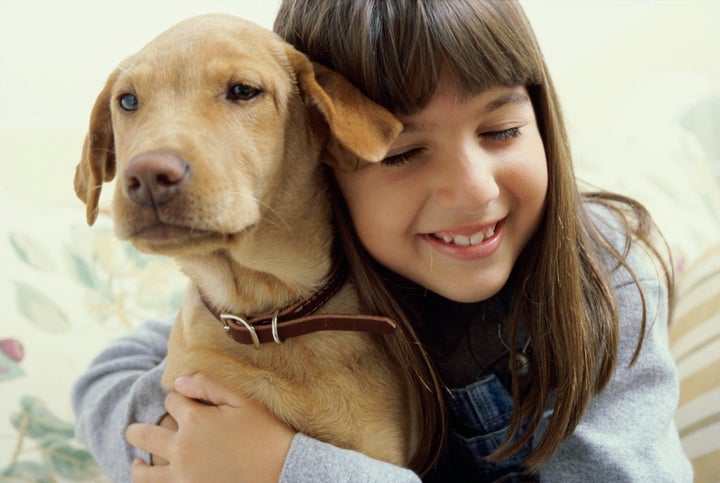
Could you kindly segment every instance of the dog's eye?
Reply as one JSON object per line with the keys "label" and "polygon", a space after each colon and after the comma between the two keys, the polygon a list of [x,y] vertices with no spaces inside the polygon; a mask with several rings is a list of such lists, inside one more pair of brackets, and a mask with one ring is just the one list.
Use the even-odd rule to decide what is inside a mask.
{"label": "dog's eye", "polygon": [[127,93],[120,96],[119,100],[119,104],[122,109],[126,111],[136,111],[139,106],[139,102],[137,96],[133,94]]}
{"label": "dog's eye", "polygon": [[245,84],[233,84],[228,87],[227,96],[228,100],[237,101],[244,101],[249,100],[259,95],[262,91],[258,88]]}

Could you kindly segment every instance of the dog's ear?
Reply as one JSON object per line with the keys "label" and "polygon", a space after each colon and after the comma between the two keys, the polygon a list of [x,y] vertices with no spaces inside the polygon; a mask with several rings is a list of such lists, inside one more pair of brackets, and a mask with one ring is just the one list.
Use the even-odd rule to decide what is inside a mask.
{"label": "dog's ear", "polygon": [[402,130],[402,124],[388,111],[366,97],[343,76],[319,64],[310,62],[306,56],[294,50],[290,50],[290,58],[292,65],[296,72],[299,86],[303,95],[312,101],[324,117],[329,127],[330,133],[327,149],[331,156],[328,162],[342,169],[354,170],[362,164],[378,162],[382,160],[397,136]]}
{"label": "dog's ear", "polygon": [[91,115],[89,130],[85,138],[80,161],[76,168],[74,180],[74,186],[76,194],[86,205],[86,218],[89,225],[93,225],[98,215],[98,206],[103,182],[111,181],[115,174],[115,163],[114,142],[110,106],[112,88],[118,75],[117,70],[108,79],[103,89],[96,99]]}

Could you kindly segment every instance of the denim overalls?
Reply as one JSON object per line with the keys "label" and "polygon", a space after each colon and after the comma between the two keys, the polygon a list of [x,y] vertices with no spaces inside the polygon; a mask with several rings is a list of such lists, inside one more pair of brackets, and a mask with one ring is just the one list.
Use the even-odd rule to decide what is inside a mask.
{"label": "denim overalls", "polygon": [[[506,438],[513,407],[508,368],[509,354],[507,350],[498,355],[488,366],[472,368],[478,372],[464,374],[464,378],[457,381],[458,388],[451,388],[446,396],[449,425],[447,446],[435,470],[423,479],[428,482],[523,482],[538,481],[537,477],[524,474],[522,463],[532,449],[532,441],[510,459],[497,463],[488,463],[483,459],[496,450]],[[430,352],[437,358],[436,362],[447,359],[472,329],[472,324],[495,327],[510,314],[513,285],[511,281],[491,300],[476,305],[476,312],[467,312],[469,305],[456,303],[421,288],[415,288],[406,282],[400,290],[404,290],[404,295],[400,297],[425,316],[424,321],[428,328],[427,340],[433,343]],[[518,342],[531,340],[523,322],[518,325]],[[517,350],[530,356],[533,346],[527,342]],[[499,343],[507,347],[499,333]],[[452,371],[456,369],[451,366],[445,370]]]}
{"label": "denim overalls", "polygon": [[[483,460],[501,445],[506,437],[513,406],[512,397],[504,384],[494,373],[490,374],[463,388],[453,389],[446,399],[450,422],[448,442],[446,453],[437,470],[427,481],[448,482],[521,482],[538,481],[537,477],[523,473],[522,462],[532,449],[531,442],[510,459],[497,463],[489,463]],[[507,357],[502,357],[494,366],[507,363]]]}

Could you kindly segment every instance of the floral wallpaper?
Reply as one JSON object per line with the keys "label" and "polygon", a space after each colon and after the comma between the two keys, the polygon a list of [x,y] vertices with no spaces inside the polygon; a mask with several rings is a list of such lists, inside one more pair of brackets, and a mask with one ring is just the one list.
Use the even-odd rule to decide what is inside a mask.
{"label": "floral wallpaper", "polygon": [[23,204],[21,212],[6,212],[0,225],[0,260],[3,267],[1,281],[0,300],[5,308],[0,329],[0,480],[41,482],[68,481],[107,481],[91,456],[74,437],[70,392],[73,383],[102,348],[146,319],[173,317],[186,281],[170,259],[141,254],[129,245],[116,239],[106,216],[93,227],[84,226],[84,207],[66,208]]}

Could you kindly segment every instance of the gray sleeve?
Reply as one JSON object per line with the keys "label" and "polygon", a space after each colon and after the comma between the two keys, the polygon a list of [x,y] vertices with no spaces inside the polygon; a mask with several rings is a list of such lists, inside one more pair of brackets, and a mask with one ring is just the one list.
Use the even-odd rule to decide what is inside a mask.
{"label": "gray sleeve", "polygon": [[657,482],[691,482],[693,477],[690,463],[682,450],[674,418],[679,396],[679,384],[675,366],[669,349],[668,328],[667,290],[654,265],[641,247],[635,246],[627,259],[640,280],[644,292],[647,310],[647,327],[641,353],[634,365],[630,365],[640,333],[642,312],[640,295],[628,272],[618,268],[613,275],[620,317],[620,343],[616,369],[607,387],[591,401],[574,433],[562,442],[550,460],[543,466],[540,476],[543,481],[591,481],[596,480],[624,482],[648,481]]}
{"label": "gray sleeve", "polygon": [[72,399],[76,422],[76,436],[88,449],[103,470],[116,482],[130,482],[130,466],[134,458],[140,457],[148,462],[148,455],[130,446],[125,440],[125,430],[131,422],[157,423],[165,413],[164,402],[166,393],[161,386],[168,337],[171,323],[147,322],[131,334],[116,341],[98,355],[72,389]]}
{"label": "gray sleeve", "polygon": [[359,453],[339,448],[302,435],[298,433],[293,441],[280,478],[280,483],[315,482],[323,481],[338,483],[350,483],[354,482],[363,483],[383,483],[420,482],[419,477],[409,470],[376,460]]}

